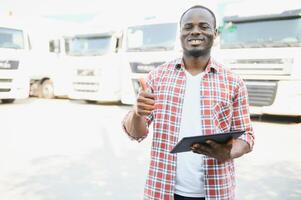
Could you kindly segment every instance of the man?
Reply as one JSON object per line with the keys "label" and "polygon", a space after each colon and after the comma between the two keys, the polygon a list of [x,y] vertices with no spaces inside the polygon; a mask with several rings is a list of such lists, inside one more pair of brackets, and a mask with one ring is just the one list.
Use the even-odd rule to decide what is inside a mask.
{"label": "man", "polygon": [[[235,182],[233,160],[252,150],[254,139],[248,108],[247,91],[244,83],[241,79],[222,67],[214,61],[210,54],[213,43],[216,36],[216,19],[214,13],[206,7],[200,6],[193,6],[182,14],[180,21],[180,36],[183,53],[182,58],[166,63],[149,73],[146,83],[141,82],[142,89],[138,95],[137,102],[132,111],[128,113],[123,122],[124,128],[128,135],[132,138],[140,141],[147,136],[149,124],[153,121],[153,139],[150,166],[143,199],[152,200],[174,200],[229,199],[234,199],[234,192]],[[237,139],[233,139],[225,144],[220,144],[213,141],[206,141],[206,144],[195,144],[191,147],[192,151],[185,153],[171,154],[170,151],[182,137],[197,135],[209,135],[243,129],[244,134]]]}

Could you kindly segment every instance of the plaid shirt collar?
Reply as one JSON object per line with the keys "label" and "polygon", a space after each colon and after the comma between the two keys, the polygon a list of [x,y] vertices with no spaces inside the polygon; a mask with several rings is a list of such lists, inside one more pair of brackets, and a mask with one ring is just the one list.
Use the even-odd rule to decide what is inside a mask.
{"label": "plaid shirt collar", "polygon": [[[210,57],[206,67],[205,69],[205,73],[213,72],[217,72],[219,71],[218,66],[215,62],[213,58],[211,57]],[[181,69],[179,68],[184,69],[185,67],[185,66],[184,62],[183,57],[182,58],[178,58],[175,63],[175,65],[174,65],[176,69]]]}

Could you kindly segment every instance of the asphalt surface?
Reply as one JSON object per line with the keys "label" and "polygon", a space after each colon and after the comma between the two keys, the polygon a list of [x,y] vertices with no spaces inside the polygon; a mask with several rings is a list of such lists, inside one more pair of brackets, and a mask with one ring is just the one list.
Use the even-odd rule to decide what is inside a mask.
{"label": "asphalt surface", "polygon": [[[18,101],[13,104],[0,104],[0,120],[1,124],[0,139],[0,200],[136,200],[142,199],[143,190],[149,159],[151,140],[151,135],[140,143],[132,141],[123,133],[120,125],[123,117],[130,107],[119,105],[96,105],[66,100],[54,100],[28,99]],[[253,124],[256,135],[256,144],[253,152],[236,160],[237,188],[236,192],[238,200],[297,200],[301,199],[301,123],[297,123],[290,119],[284,118],[254,118]]]}

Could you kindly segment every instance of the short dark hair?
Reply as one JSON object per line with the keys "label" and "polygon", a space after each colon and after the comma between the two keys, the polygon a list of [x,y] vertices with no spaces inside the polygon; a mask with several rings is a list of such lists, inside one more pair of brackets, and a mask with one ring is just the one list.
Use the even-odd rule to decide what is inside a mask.
{"label": "short dark hair", "polygon": [[182,19],[187,12],[193,9],[197,9],[198,8],[206,10],[211,14],[214,20],[214,28],[216,28],[216,18],[214,13],[213,12],[213,11],[206,7],[201,5],[197,5],[193,6],[186,10],[181,16],[180,21],[180,25],[182,21]]}

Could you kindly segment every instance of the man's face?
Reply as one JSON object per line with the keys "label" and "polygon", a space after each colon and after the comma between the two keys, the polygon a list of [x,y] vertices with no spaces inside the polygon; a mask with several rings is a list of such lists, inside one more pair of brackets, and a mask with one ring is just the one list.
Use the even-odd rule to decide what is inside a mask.
{"label": "man's face", "polygon": [[207,10],[200,8],[195,8],[188,11],[183,17],[181,23],[181,30],[180,37],[183,50],[185,55],[196,57],[200,57],[200,56],[209,54],[215,37],[216,35],[216,31],[214,25],[214,19],[212,15]]}

